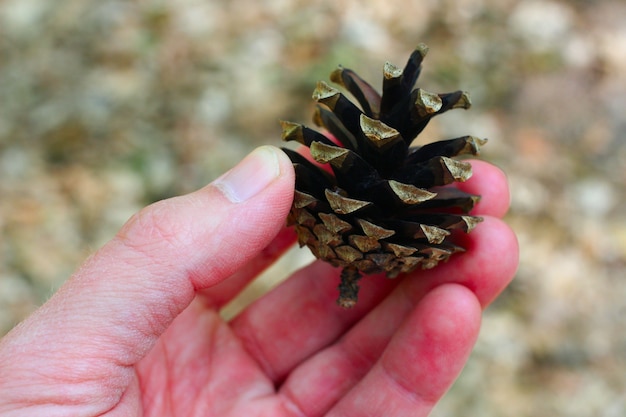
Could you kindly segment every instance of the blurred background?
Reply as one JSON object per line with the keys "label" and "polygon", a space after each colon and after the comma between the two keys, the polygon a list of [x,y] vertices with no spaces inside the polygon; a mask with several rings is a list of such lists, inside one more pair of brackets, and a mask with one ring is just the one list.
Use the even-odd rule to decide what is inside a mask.
{"label": "blurred background", "polygon": [[[626,139],[626,2],[603,0],[402,0],[339,1],[269,0],[1,0],[0,11],[0,336],[45,301],[89,254],[109,239],[130,215],[148,203],[199,188],[219,175],[260,144],[280,145],[279,118],[310,124],[313,87],[339,64],[354,69],[379,88],[385,60],[402,66],[418,42],[430,45],[419,86],[434,92],[469,90],[474,104],[470,111],[455,110],[435,119],[421,138],[429,141],[470,134],[491,139],[481,156],[506,170],[512,189],[512,206],[507,218],[517,232],[521,246],[521,263],[515,282],[486,313],[480,340],[463,374],[432,415],[437,416],[523,417],[528,416],[626,416]],[[306,251],[295,250],[271,271],[267,286],[310,258]]]}

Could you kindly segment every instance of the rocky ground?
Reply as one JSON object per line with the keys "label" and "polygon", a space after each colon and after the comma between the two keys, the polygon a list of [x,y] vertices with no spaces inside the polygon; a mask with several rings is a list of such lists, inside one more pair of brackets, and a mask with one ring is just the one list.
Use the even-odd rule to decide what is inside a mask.
{"label": "rocky ground", "polygon": [[[423,136],[434,140],[468,134],[490,138],[482,156],[502,167],[509,175],[513,196],[508,220],[518,233],[521,246],[521,263],[515,282],[486,313],[480,340],[464,373],[432,415],[496,417],[587,416],[626,416],[626,209],[623,201],[626,194],[626,3],[615,1],[469,0],[447,1],[360,1],[242,0],[183,0],[130,2],[115,0],[3,0],[0,5],[0,332],[4,333],[46,299],[89,253],[109,239],[131,214],[149,202],[193,190],[219,175],[259,144],[280,144],[278,118],[308,123],[313,105],[310,96],[316,80],[326,78],[338,63],[357,70],[368,80],[377,81],[386,59],[401,66],[419,41],[431,46],[420,85],[435,92],[463,89],[471,93],[474,105],[470,111],[456,110],[434,121]],[[294,251],[250,291],[254,294],[309,259],[305,251]]]}

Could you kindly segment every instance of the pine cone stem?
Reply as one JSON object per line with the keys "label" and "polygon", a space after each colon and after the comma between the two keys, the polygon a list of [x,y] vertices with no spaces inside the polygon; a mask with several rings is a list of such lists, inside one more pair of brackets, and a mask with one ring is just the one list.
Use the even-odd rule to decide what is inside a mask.
{"label": "pine cone stem", "polygon": [[345,267],[341,273],[341,281],[338,287],[339,291],[339,296],[337,302],[337,304],[344,308],[351,308],[355,306],[358,300],[359,287],[358,282],[362,276],[355,267]]}

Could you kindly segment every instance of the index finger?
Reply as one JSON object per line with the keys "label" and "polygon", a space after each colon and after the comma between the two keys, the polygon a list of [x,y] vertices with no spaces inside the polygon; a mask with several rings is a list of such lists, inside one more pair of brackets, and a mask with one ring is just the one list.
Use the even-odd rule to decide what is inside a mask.
{"label": "index finger", "polygon": [[480,200],[472,210],[472,214],[479,215],[491,216],[500,218],[504,216],[508,210],[510,203],[510,192],[506,175],[503,171],[494,165],[482,160],[469,160],[472,166],[473,174],[466,182],[454,183],[459,190],[481,196]]}

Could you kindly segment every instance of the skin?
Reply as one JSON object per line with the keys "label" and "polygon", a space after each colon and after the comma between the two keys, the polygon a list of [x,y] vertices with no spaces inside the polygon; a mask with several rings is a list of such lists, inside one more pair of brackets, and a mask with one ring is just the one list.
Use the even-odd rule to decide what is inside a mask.
{"label": "skin", "polygon": [[458,236],[468,251],[435,268],[391,281],[374,275],[363,279],[359,302],[353,310],[341,310],[335,303],[340,271],[318,261],[301,270],[228,322],[220,318],[219,309],[296,241],[292,231],[282,227],[293,197],[294,175],[290,160],[276,148],[262,147],[216,181],[191,194],[155,203],[135,215],[108,244],[95,253],[47,302],[0,341],[0,415],[7,416],[375,416],[426,416],[454,381],[467,360],[479,332],[482,311],[510,282],[517,267],[518,249],[514,233],[500,220],[508,208],[509,196],[505,176],[494,166],[474,160],[474,176],[458,187],[483,196],[474,213],[486,219],[468,236]]}

